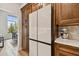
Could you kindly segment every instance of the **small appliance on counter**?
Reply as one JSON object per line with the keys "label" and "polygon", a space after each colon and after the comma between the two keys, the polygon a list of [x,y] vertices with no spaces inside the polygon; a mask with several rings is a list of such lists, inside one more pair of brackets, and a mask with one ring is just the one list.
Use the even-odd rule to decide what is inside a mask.
{"label": "small appliance on counter", "polygon": [[68,29],[64,28],[62,28],[59,30],[59,34],[62,39],[68,39],[69,37]]}

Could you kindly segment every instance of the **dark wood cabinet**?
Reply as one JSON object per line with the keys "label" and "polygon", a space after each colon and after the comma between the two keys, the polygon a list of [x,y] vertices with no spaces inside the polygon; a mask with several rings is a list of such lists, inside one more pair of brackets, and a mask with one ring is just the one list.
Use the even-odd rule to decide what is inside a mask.
{"label": "dark wood cabinet", "polygon": [[56,24],[61,26],[66,25],[79,25],[79,15],[78,17],[79,13],[79,4],[77,3],[58,3],[60,4],[56,4]]}
{"label": "dark wood cabinet", "polygon": [[58,43],[55,43],[55,56],[79,56],[79,48],[77,47],[67,45]]}

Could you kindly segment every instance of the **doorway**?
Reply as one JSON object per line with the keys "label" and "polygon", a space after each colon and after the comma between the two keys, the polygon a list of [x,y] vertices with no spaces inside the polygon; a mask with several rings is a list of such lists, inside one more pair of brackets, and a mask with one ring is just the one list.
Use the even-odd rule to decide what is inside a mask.
{"label": "doorway", "polygon": [[17,22],[17,17],[12,15],[8,15],[7,17],[8,23],[8,30],[9,38],[13,39],[12,40],[12,44],[15,46],[17,46],[18,38],[18,36],[17,31],[18,33],[17,28],[17,24],[16,20]]}

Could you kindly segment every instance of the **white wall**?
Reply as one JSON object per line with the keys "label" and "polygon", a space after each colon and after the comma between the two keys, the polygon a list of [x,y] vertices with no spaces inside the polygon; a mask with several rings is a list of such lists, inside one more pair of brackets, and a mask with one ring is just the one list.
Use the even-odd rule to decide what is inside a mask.
{"label": "white wall", "polygon": [[18,41],[18,49],[21,49],[21,32],[22,30],[21,31],[22,27],[21,23],[22,25],[21,21],[21,17],[20,4],[18,3],[0,3],[0,10],[4,10],[4,11],[8,12],[9,15],[13,15],[18,17],[17,24],[18,22],[18,36],[19,34]]}
{"label": "white wall", "polygon": [[0,10],[0,35],[4,35],[3,36],[8,32],[8,28],[7,19],[7,13],[3,12],[5,11]]}

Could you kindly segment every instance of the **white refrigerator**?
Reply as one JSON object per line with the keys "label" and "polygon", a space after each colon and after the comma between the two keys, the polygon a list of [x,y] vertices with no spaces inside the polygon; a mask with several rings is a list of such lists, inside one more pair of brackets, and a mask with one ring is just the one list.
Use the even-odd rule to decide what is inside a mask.
{"label": "white refrigerator", "polygon": [[29,15],[29,56],[37,56],[37,41],[36,43],[37,37],[37,11],[34,12]]}
{"label": "white refrigerator", "polygon": [[30,14],[29,15],[29,55],[32,56],[51,56],[51,5],[47,5],[49,6],[46,6]]}

